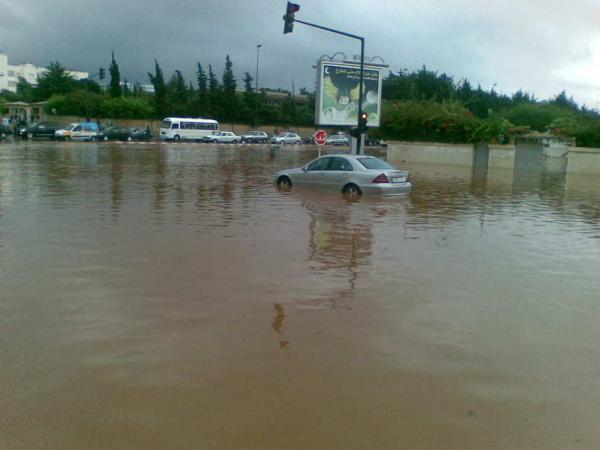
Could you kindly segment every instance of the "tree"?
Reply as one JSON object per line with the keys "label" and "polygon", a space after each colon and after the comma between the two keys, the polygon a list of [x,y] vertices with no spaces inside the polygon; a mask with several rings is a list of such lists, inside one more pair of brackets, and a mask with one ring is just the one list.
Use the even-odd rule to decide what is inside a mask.
{"label": "tree", "polygon": [[122,96],[122,89],[120,83],[120,74],[119,67],[115,60],[114,51],[112,53],[112,59],[111,63],[109,67],[110,78],[110,84],[109,88],[110,96],[114,98]]}
{"label": "tree", "polygon": [[50,62],[50,63],[45,72],[40,76],[38,76],[38,85],[36,91],[36,96],[38,100],[46,100],[53,95],[59,95],[68,93],[74,88],[74,81],[72,77],[58,61]]}
{"label": "tree", "polygon": [[197,62],[197,70],[196,74],[197,78],[198,89],[193,99],[193,110],[195,114],[199,116],[203,116],[207,114],[208,110],[208,104],[209,100],[208,95],[208,81],[207,76],[200,62]]}
{"label": "tree", "polygon": [[123,96],[131,96],[131,90],[129,86],[129,83],[125,77],[123,85],[123,92],[122,90]]}
{"label": "tree", "polygon": [[186,114],[187,108],[187,101],[188,93],[185,81],[180,71],[176,69],[167,86],[167,91],[169,110],[171,112],[178,115],[182,115]]}
{"label": "tree", "polygon": [[249,72],[245,72],[244,77],[244,91],[243,95],[244,107],[244,113],[243,115],[245,120],[248,120],[252,117],[256,123],[257,119],[254,113],[256,106],[256,95],[253,90],[252,85],[253,78]]}
{"label": "tree", "polygon": [[160,116],[164,116],[166,112],[166,88],[163,73],[157,60],[155,59],[155,74],[148,73],[149,78],[154,88],[154,100],[155,112]]}
{"label": "tree", "polygon": [[19,76],[19,80],[17,86],[17,95],[19,99],[26,102],[30,102],[35,101],[36,95],[34,87],[23,78]]}
{"label": "tree", "polygon": [[230,121],[234,121],[238,119],[238,100],[236,94],[236,83],[232,68],[233,65],[228,54],[226,56],[225,66],[222,79],[223,92],[222,101],[224,118]]}
{"label": "tree", "polygon": [[198,92],[204,94],[206,94],[207,90],[207,77],[200,62],[197,62],[197,70],[196,75],[197,73]]}
{"label": "tree", "polygon": [[219,118],[222,110],[222,105],[220,99],[221,95],[221,91],[218,80],[213,70],[211,65],[209,63],[208,86],[208,95],[207,108],[212,116]]}
{"label": "tree", "polygon": [[551,102],[553,104],[562,107],[570,109],[574,111],[578,111],[579,107],[572,97],[567,97],[566,91],[564,90],[558,94]]}

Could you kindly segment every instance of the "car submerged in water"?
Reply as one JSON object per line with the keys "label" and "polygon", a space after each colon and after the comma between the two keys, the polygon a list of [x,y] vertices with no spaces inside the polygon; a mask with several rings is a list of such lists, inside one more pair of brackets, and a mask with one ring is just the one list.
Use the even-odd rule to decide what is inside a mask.
{"label": "car submerged in water", "polygon": [[275,176],[275,183],[281,189],[287,190],[295,185],[328,188],[340,191],[349,196],[355,197],[364,194],[372,194],[395,195],[408,193],[412,189],[409,180],[409,172],[397,169],[381,159],[372,156],[340,154],[329,154],[316,159],[302,167],[280,171]]}
{"label": "car submerged in water", "polygon": [[44,138],[54,139],[56,130],[63,129],[64,125],[52,122],[38,122],[26,127],[21,129],[19,132],[20,137],[25,139]]}

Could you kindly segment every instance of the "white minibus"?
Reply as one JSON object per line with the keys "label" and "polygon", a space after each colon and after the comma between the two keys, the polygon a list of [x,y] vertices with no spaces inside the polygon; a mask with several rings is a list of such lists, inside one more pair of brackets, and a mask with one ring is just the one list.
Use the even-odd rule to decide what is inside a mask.
{"label": "white minibus", "polygon": [[219,129],[219,125],[217,120],[196,118],[186,118],[168,117],[163,120],[160,130],[160,139],[177,141],[184,140],[200,140],[204,137]]}

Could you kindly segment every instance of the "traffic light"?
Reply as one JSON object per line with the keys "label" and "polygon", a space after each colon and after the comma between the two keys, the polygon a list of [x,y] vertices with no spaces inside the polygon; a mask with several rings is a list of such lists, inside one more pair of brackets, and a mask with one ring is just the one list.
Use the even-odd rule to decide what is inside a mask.
{"label": "traffic light", "polygon": [[368,114],[365,111],[361,112],[359,116],[358,127],[360,131],[360,133],[365,133],[367,129],[368,118]]}
{"label": "traffic light", "polygon": [[105,69],[103,68],[99,68],[99,79],[101,80],[105,78]]}
{"label": "traffic light", "polygon": [[299,4],[292,3],[288,1],[287,4],[286,13],[283,17],[284,21],[284,29],[283,33],[285,34],[293,32],[294,16],[296,12],[301,8]]}

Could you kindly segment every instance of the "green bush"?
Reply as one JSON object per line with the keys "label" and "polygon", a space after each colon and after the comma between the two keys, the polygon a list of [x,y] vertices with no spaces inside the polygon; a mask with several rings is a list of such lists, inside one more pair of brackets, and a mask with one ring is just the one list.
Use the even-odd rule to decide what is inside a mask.
{"label": "green bush", "polygon": [[152,116],[154,112],[153,108],[147,98],[141,97],[115,97],[103,101],[102,108],[104,113],[102,117],[119,118],[148,118]]}
{"label": "green bush", "polygon": [[103,96],[99,94],[95,94],[87,91],[74,91],[64,95],[53,95],[45,106],[46,113],[61,115],[70,115],[86,117],[94,117],[103,116],[103,112],[102,104]]}
{"label": "green bush", "polygon": [[490,111],[488,117],[482,120],[479,125],[474,131],[472,137],[472,141],[477,142],[487,142],[497,144],[506,144],[510,142],[511,136],[515,133],[516,129],[515,125],[500,115],[495,114]]}
{"label": "green bush", "polygon": [[581,128],[578,132],[573,135],[576,141],[576,145],[580,147],[589,147],[600,148],[600,123],[595,123],[595,124],[586,126]]}
{"label": "green bush", "polygon": [[383,120],[381,134],[387,138],[415,141],[431,141],[457,143],[471,142],[473,133],[479,125],[480,120],[475,118],[473,114],[460,104],[454,101],[441,103],[429,100],[421,101],[396,101],[384,103]]}
{"label": "green bush", "polygon": [[532,129],[541,132],[546,131],[554,121],[566,117],[574,117],[573,111],[567,108],[547,103],[540,103],[536,104],[528,103],[522,103],[506,111],[505,115],[506,119],[518,126],[528,126]]}

